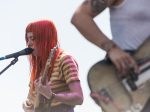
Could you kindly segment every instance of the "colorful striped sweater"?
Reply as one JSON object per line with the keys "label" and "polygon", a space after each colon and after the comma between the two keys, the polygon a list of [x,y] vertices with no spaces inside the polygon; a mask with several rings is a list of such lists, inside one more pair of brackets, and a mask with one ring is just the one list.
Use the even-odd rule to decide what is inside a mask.
{"label": "colorful striped sweater", "polygon": [[[62,52],[56,59],[54,65],[53,71],[52,72],[50,80],[51,82],[51,88],[54,93],[64,92],[65,91],[69,91],[69,89],[68,84],[74,81],[79,81],[78,72],[78,65],[74,58],[70,55],[65,52]],[[55,101],[53,100],[52,102],[52,106],[55,105],[61,104],[61,102]]]}

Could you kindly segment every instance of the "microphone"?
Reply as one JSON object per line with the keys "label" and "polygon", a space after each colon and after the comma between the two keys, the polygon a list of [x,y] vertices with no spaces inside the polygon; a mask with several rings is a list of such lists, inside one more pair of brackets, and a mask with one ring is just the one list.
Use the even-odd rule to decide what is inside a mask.
{"label": "microphone", "polygon": [[23,55],[28,55],[32,53],[33,51],[33,49],[31,48],[26,48],[18,52],[7,55],[3,57],[0,57],[0,60],[2,60],[10,58],[16,58]]}

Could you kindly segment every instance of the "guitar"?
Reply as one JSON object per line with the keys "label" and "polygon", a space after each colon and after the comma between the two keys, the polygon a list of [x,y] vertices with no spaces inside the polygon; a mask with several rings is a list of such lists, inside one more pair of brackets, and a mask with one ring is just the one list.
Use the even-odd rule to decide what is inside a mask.
{"label": "guitar", "polygon": [[[23,103],[23,108],[25,112],[50,112],[51,110],[51,100],[45,98],[45,97],[38,93],[37,92],[35,96],[34,94],[35,97],[32,96],[30,92],[29,92],[27,100]],[[56,46],[52,49],[50,50],[52,51],[50,51],[48,59],[47,59],[45,67],[43,72],[41,72],[41,80],[42,84],[45,84],[48,72],[51,66],[51,63],[53,62],[51,62],[54,58],[54,56],[57,50],[57,46]]]}
{"label": "guitar", "polygon": [[[51,100],[45,98],[45,97],[38,93],[38,95],[37,93],[35,98],[34,105],[34,112],[50,112],[51,108]],[[56,46],[52,49],[51,50],[49,56],[46,62],[46,64],[44,70],[41,75],[41,80],[42,84],[45,84],[48,72],[50,67],[51,67],[51,63],[53,59],[57,49],[57,46]]]}
{"label": "guitar", "polygon": [[148,38],[132,56],[135,59],[139,66],[140,73],[136,74],[131,70],[129,75],[127,76],[129,77],[120,78],[113,64],[104,60],[97,63],[93,65],[90,69],[88,73],[88,83],[91,93],[91,95],[96,95],[96,97],[92,97],[97,104],[101,107],[104,112],[141,112],[146,102],[150,96],[150,38]]}

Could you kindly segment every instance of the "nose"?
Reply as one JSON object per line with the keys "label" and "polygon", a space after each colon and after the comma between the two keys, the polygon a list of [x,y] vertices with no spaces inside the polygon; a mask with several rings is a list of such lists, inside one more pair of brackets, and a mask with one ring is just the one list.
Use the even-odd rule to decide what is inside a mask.
{"label": "nose", "polygon": [[33,42],[30,38],[27,43],[28,47],[32,48],[33,46]]}

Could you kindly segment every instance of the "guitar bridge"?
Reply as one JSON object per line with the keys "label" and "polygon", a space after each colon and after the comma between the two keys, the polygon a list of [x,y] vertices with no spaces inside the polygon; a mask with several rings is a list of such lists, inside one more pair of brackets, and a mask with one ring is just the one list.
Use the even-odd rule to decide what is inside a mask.
{"label": "guitar bridge", "polygon": [[138,74],[134,74],[134,76],[137,75],[138,75],[138,78],[137,79],[133,79],[133,75],[132,74],[132,78],[131,76],[129,81],[129,77],[127,80],[127,78],[123,80],[122,79],[123,84],[125,87],[129,92],[132,91],[136,90],[137,89],[142,86],[142,85],[148,83],[146,82],[150,81],[150,74],[149,76],[150,68],[150,60],[146,60],[146,62],[141,64],[140,66],[139,64],[139,69],[140,73]]}

